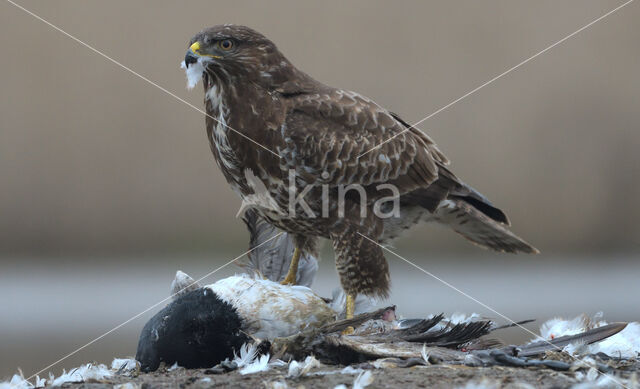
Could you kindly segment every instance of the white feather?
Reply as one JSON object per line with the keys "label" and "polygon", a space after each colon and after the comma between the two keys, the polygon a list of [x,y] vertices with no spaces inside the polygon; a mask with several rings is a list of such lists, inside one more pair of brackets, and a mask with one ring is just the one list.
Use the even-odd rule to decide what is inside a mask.
{"label": "white feather", "polygon": [[289,364],[287,378],[295,378],[303,376],[307,374],[312,368],[316,368],[321,366],[320,362],[312,355],[306,357],[304,361],[301,362],[293,361]]}
{"label": "white feather", "polygon": [[175,363],[168,368],[167,371],[173,371],[179,369],[180,367],[176,361]]}
{"label": "white feather", "polygon": [[427,366],[431,364],[429,361],[429,357],[428,353],[426,349],[426,344],[427,343],[423,344],[423,347],[421,351],[421,355]]}
{"label": "white feather", "polygon": [[30,389],[35,387],[29,382],[25,380],[23,376],[19,374],[14,374],[10,381],[0,382],[0,389]]}
{"label": "white feather", "polygon": [[452,324],[469,323],[484,320],[479,314],[475,313],[468,315],[464,313],[458,312],[454,312],[447,320]]}
{"label": "white feather", "polygon": [[[604,353],[612,357],[631,358],[637,357],[640,353],[640,323],[636,322],[628,323],[626,328],[620,332],[608,338],[596,343],[590,345],[574,344],[565,347],[564,351],[576,355],[596,354],[600,352]],[[551,319],[541,325],[540,333],[543,339],[549,340],[568,335],[573,335],[606,325],[606,321],[602,320],[602,313],[600,312],[592,317],[583,314],[569,320],[558,318]]]}
{"label": "white feather", "polygon": [[46,386],[47,385],[47,381],[45,378],[41,378],[37,375],[36,374],[35,384],[35,388],[42,388]]}
{"label": "white feather", "polygon": [[114,374],[103,364],[95,365],[89,363],[73,369],[67,373],[64,369],[62,375],[52,380],[51,384],[53,387],[60,386],[66,383],[81,383],[90,380],[102,380],[110,377]]}
{"label": "white feather", "polygon": [[268,353],[257,358],[250,364],[241,369],[239,372],[242,375],[251,374],[259,372],[267,371],[269,368],[269,360],[270,356]]}
{"label": "white feather", "polygon": [[301,286],[292,286],[284,285],[268,280],[253,278],[247,275],[236,275],[221,280],[205,287],[215,292],[218,297],[235,307],[242,318],[245,326],[244,330],[257,338],[268,339],[293,335],[307,328],[318,327],[335,320],[335,312],[318,296],[309,288]]}
{"label": "white feather", "polygon": [[198,61],[189,65],[189,67],[187,67],[184,61],[182,61],[180,67],[185,70],[186,75],[187,79],[187,89],[193,89],[201,79],[205,69],[203,64],[202,58],[198,58]]}
{"label": "white feather", "polygon": [[241,346],[240,351],[240,356],[234,353],[234,357],[233,362],[240,368],[247,366],[253,363],[256,358],[257,354],[257,345],[252,343],[246,343]]}
{"label": "white feather", "polygon": [[137,370],[139,366],[139,362],[134,359],[130,358],[114,358],[111,364],[111,370],[122,371],[127,372]]}
{"label": "white feather", "polygon": [[353,385],[353,389],[362,389],[372,384],[374,380],[373,374],[369,371],[367,371],[360,373],[355,379]]}
{"label": "white feather", "polygon": [[612,357],[625,358],[635,358],[640,356],[640,323],[636,322],[633,322],[628,324],[626,328],[617,334],[595,344],[589,345],[589,354],[595,354],[602,352]]}

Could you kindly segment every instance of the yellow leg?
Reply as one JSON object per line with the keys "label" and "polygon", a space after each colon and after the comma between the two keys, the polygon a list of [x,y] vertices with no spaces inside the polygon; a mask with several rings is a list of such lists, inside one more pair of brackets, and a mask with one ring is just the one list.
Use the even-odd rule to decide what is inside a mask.
{"label": "yellow leg", "polygon": [[354,317],[355,307],[355,295],[353,294],[348,293],[346,296],[346,319],[351,319]]}
{"label": "yellow leg", "polygon": [[[353,294],[347,293],[346,297],[345,318],[347,319],[351,319],[354,317],[355,305],[355,295]],[[355,330],[353,326],[350,326],[346,328],[342,331],[343,336],[344,335],[349,335],[354,334]]]}
{"label": "yellow leg", "polygon": [[285,278],[280,284],[287,285],[295,285],[297,278],[297,273],[300,255],[301,255],[301,251],[297,246],[294,251],[293,255],[288,272]]}

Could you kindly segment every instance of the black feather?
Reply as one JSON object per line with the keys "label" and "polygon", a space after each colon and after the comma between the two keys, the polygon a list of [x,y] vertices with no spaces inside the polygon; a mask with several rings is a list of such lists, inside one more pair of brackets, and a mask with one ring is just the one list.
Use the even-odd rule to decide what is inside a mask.
{"label": "black feather", "polygon": [[214,366],[226,358],[232,358],[235,351],[250,339],[241,330],[242,322],[235,309],[229,304],[223,301],[212,291],[206,288],[201,288],[182,295],[152,317],[145,325],[140,335],[136,357],[141,364],[141,369],[146,372],[156,370],[162,361],[169,365],[177,362],[179,366],[190,368],[202,368]]}
{"label": "black feather", "polygon": [[509,225],[510,223],[505,213],[501,210],[493,206],[488,200],[480,198],[473,196],[462,196],[450,195],[449,198],[459,199],[464,201],[471,205],[478,210],[490,218],[494,220],[504,224]]}

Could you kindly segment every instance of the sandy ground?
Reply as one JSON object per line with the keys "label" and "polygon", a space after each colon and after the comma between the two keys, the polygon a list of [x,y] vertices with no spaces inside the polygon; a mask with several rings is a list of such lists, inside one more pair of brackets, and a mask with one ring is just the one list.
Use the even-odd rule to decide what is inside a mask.
{"label": "sandy ground", "polygon": [[[151,388],[272,388],[333,388],[338,385],[343,384],[351,388],[358,373],[346,374],[341,373],[343,366],[322,366],[311,371],[308,375],[296,378],[286,378],[287,367],[272,368],[267,372],[245,375],[234,372],[222,374],[212,374],[211,370],[203,369],[188,370],[181,368],[170,371],[164,369],[148,374],[140,374],[132,377],[116,376],[106,382],[90,382],[79,384],[65,384],[64,388],[111,389],[114,384],[129,384],[120,389]],[[528,369],[504,367],[476,368],[461,366],[433,365],[408,368],[371,369],[373,380],[367,388],[451,388],[464,387],[471,382],[478,384],[482,383],[488,387],[523,388],[528,384],[536,388],[549,388],[570,387],[581,382],[573,372],[558,372],[547,369]],[[627,371],[620,373],[625,379],[633,373]],[[277,386],[284,383],[288,386]]]}

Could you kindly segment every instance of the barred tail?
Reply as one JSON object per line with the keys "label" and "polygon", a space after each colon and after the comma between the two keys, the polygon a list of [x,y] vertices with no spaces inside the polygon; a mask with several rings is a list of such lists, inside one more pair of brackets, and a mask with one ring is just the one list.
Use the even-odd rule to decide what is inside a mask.
{"label": "barred tail", "polygon": [[448,226],[461,235],[472,242],[480,246],[501,252],[517,253],[520,252],[538,254],[538,250],[507,229],[507,225],[498,221],[494,220],[463,199],[457,198],[450,198],[442,201],[434,213],[435,219],[440,223]]}

